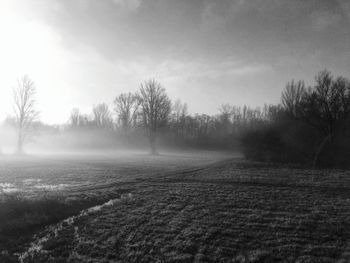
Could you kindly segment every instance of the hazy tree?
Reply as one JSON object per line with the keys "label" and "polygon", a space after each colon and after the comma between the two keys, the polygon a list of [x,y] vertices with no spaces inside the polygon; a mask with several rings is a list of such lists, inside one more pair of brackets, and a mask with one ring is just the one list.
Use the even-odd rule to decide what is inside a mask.
{"label": "hazy tree", "polygon": [[176,121],[179,122],[188,115],[188,107],[186,103],[181,103],[183,102],[179,99],[177,99],[172,107],[172,109],[173,115]]}
{"label": "hazy tree", "polygon": [[302,102],[305,97],[306,93],[305,85],[303,81],[299,81],[295,82],[293,79],[292,81],[287,83],[285,90],[282,92],[281,99],[282,105],[287,113],[291,116],[296,118],[300,117],[301,112]]}
{"label": "hazy tree", "polygon": [[143,123],[148,135],[150,142],[152,155],[156,153],[156,141],[158,129],[167,122],[169,116],[171,111],[171,101],[167,95],[165,90],[160,83],[154,80],[150,80],[142,84],[140,89],[139,96],[140,101],[142,109],[143,119]]}
{"label": "hazy tree", "polygon": [[177,99],[173,105],[172,106],[172,111],[171,115],[169,128],[172,129],[174,136],[173,141],[174,139],[175,143],[179,143],[179,140],[183,140],[184,138],[185,129],[186,121],[185,123],[186,118],[188,115],[188,108],[186,103],[182,103],[180,99]]}
{"label": "hazy tree", "polygon": [[229,104],[224,104],[219,108],[220,116],[219,114],[220,122],[220,130],[221,136],[227,136],[231,131],[231,126],[232,122],[231,120],[233,112],[233,107]]}
{"label": "hazy tree", "polygon": [[231,114],[232,114],[233,108],[234,107],[229,104],[227,102],[226,104],[222,104],[219,109],[219,111],[221,114],[227,116],[225,117],[229,119]]}
{"label": "hazy tree", "polygon": [[280,104],[275,105],[271,104],[265,104],[263,108],[262,117],[265,122],[270,123],[274,123],[278,121],[283,117],[285,117],[281,114],[284,113],[284,109],[282,105]]}
{"label": "hazy tree", "polygon": [[110,128],[112,124],[112,120],[111,113],[107,104],[106,103],[102,103],[93,107],[93,121],[97,127],[106,128]]}
{"label": "hazy tree", "polygon": [[212,119],[209,115],[205,114],[197,114],[196,113],[195,118],[197,125],[197,143],[202,144],[203,144],[204,141],[207,141],[211,124],[212,123]]}
{"label": "hazy tree", "polygon": [[86,114],[80,114],[79,119],[79,127],[89,128],[94,127],[96,126],[96,122],[94,121],[90,115],[85,113]]}
{"label": "hazy tree", "polygon": [[116,97],[114,101],[115,108],[114,109],[117,114],[118,114],[118,118],[120,122],[125,133],[127,135],[133,123],[134,122],[135,122],[140,104],[140,100],[139,99],[136,95],[129,92],[130,93],[123,93]]}
{"label": "hazy tree", "polygon": [[39,112],[35,108],[36,102],[35,98],[36,92],[35,84],[27,75],[17,80],[17,87],[13,89],[13,105],[15,117],[15,123],[17,130],[18,134],[17,141],[17,152],[22,154],[24,143],[33,136],[34,132],[34,123],[38,120]]}
{"label": "hazy tree", "polygon": [[70,122],[71,127],[75,127],[75,128],[80,126],[81,122],[81,114],[78,108],[73,108],[73,110],[71,112],[69,120]]}

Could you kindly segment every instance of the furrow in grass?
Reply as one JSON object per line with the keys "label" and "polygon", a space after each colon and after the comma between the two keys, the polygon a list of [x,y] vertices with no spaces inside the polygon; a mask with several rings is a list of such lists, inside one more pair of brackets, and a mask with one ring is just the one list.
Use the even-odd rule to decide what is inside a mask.
{"label": "furrow in grass", "polygon": [[36,240],[31,243],[28,249],[22,253],[17,254],[18,258],[21,263],[27,262],[28,259],[33,259],[35,255],[39,254],[43,254],[47,253],[43,248],[44,243],[54,237],[57,237],[59,234],[65,227],[73,225],[75,221],[83,217],[97,212],[104,208],[113,206],[118,203],[122,201],[133,199],[133,195],[130,193],[126,194],[122,194],[120,198],[112,199],[100,205],[97,205],[83,210],[77,215],[67,218],[56,224],[52,226],[47,227],[46,234],[42,237]]}

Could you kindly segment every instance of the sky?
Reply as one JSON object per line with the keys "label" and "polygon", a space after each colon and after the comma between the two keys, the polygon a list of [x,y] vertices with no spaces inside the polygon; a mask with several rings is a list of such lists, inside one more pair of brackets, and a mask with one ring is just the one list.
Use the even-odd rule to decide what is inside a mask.
{"label": "sky", "polygon": [[37,106],[41,113],[41,120],[50,124],[65,123],[73,107],[77,107],[84,113],[90,113],[93,105],[105,102],[113,109],[113,100],[119,93],[138,90],[143,81],[154,78],[161,82],[173,100],[180,99],[188,104],[190,113],[216,114],[221,104],[260,106],[266,103],[278,103],[286,82],[292,79],[304,80],[311,85],[317,72],[326,68],[336,75],[350,77],[350,1],[345,0],[201,0],[0,0],[0,120],[12,114],[12,91],[18,77],[26,74],[35,82],[37,90]]}

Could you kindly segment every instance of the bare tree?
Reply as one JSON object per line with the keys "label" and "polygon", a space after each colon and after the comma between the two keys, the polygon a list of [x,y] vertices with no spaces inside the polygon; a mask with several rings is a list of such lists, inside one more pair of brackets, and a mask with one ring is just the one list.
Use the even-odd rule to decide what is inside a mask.
{"label": "bare tree", "polygon": [[71,127],[77,128],[80,124],[81,118],[81,114],[78,108],[73,108],[73,110],[71,112],[69,120],[70,122]]}
{"label": "bare tree", "polygon": [[324,69],[323,71],[319,72],[315,78],[317,84],[312,88],[306,89],[303,81],[301,81],[288,83],[285,90],[282,94],[282,104],[287,113],[296,119],[303,121],[315,129],[320,133],[322,138],[315,152],[313,160],[313,167],[317,165],[319,157],[326,145],[333,142],[340,131],[347,122],[346,121],[350,114],[350,85],[347,79],[340,77],[334,79],[331,73]]}
{"label": "bare tree", "polygon": [[221,125],[220,130],[221,136],[227,136],[232,130],[232,119],[231,121],[233,114],[233,107],[229,104],[223,104],[219,109],[220,113],[219,117]]}
{"label": "bare tree", "polygon": [[306,113],[308,122],[318,129],[322,133],[324,134],[324,138],[317,149],[313,163],[314,166],[316,166],[321,152],[328,143],[333,143],[340,130],[342,129],[350,113],[350,85],[349,81],[341,77],[334,79],[331,73],[327,70],[323,70],[315,77],[316,85],[313,91],[310,93],[306,102]]}
{"label": "bare tree", "polygon": [[34,82],[27,76],[23,76],[22,78],[18,79],[17,83],[17,87],[13,89],[13,98],[14,100],[13,105],[15,117],[15,122],[18,133],[17,142],[17,152],[22,154],[24,143],[33,136],[34,132],[34,123],[38,120],[39,112],[35,108],[36,102],[35,98],[36,90]]}
{"label": "bare tree", "polygon": [[150,80],[141,85],[139,97],[141,103],[143,118],[143,123],[148,135],[150,142],[151,150],[152,154],[156,154],[156,141],[158,129],[167,122],[169,116],[171,111],[171,101],[167,95],[165,90],[160,83],[154,80]]}
{"label": "bare tree", "polygon": [[174,104],[172,108],[173,113],[172,114],[174,117],[176,122],[179,122],[183,119],[188,115],[188,108],[187,103],[181,103],[183,102],[179,99],[177,99]]}
{"label": "bare tree", "polygon": [[295,82],[293,79],[292,81],[287,83],[285,90],[282,93],[281,100],[284,108],[289,115],[295,118],[301,117],[300,116],[300,114],[302,101],[305,97],[306,93],[305,85],[303,81],[299,81]]}
{"label": "bare tree", "polygon": [[114,109],[117,114],[118,114],[118,118],[126,135],[127,135],[133,123],[134,122],[135,122],[140,104],[140,101],[137,96],[129,92],[130,93],[123,93],[116,97],[114,101],[115,108]]}
{"label": "bare tree", "polygon": [[186,118],[188,115],[188,107],[186,103],[182,103],[180,99],[177,99],[173,105],[171,114],[170,119],[170,123],[169,127],[173,130],[174,135],[172,139],[173,139],[174,143],[178,143],[179,141],[184,139],[185,127]]}
{"label": "bare tree", "polygon": [[96,126],[103,128],[110,128],[112,124],[112,120],[111,113],[107,104],[103,103],[102,103],[95,106],[93,108],[93,120]]}

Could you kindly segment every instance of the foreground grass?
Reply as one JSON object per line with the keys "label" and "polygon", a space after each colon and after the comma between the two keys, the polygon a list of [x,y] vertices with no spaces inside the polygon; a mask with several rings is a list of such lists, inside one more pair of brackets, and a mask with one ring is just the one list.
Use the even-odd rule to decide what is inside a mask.
{"label": "foreground grass", "polygon": [[3,195],[0,204],[0,262],[17,262],[17,258],[14,254],[19,252],[32,240],[33,234],[41,230],[46,226],[53,224],[70,216],[78,213],[83,209],[97,204],[103,201],[98,199],[92,200],[77,200],[74,202],[67,203],[65,197],[58,195],[50,195],[37,198],[29,198],[17,193]]}
{"label": "foreground grass", "polygon": [[0,262],[18,262],[18,256],[14,255],[23,252],[30,242],[36,239],[35,234],[40,233],[48,226],[53,225],[71,216],[77,215],[83,210],[103,203],[111,199],[119,197],[130,190],[128,185],[133,183],[140,177],[144,179],[154,175],[182,169],[191,169],[196,166],[214,162],[223,158],[227,158],[227,154],[215,153],[174,153],[153,157],[141,152],[130,152],[128,153],[119,153],[80,155],[33,156],[13,157],[2,156],[0,170]]}
{"label": "foreground grass", "polygon": [[[230,161],[190,171],[181,171],[161,174],[143,179],[139,178],[128,185],[128,190],[134,198],[102,209],[96,213],[80,217],[70,224],[65,225],[58,233],[50,234],[51,228],[40,233],[37,238],[50,237],[42,243],[41,250],[24,259],[24,262],[336,262],[340,260],[347,263],[346,252],[350,244],[350,174],[346,171],[312,171],[294,168],[271,166],[241,161]],[[114,191],[118,190],[122,185],[114,186]]]}

